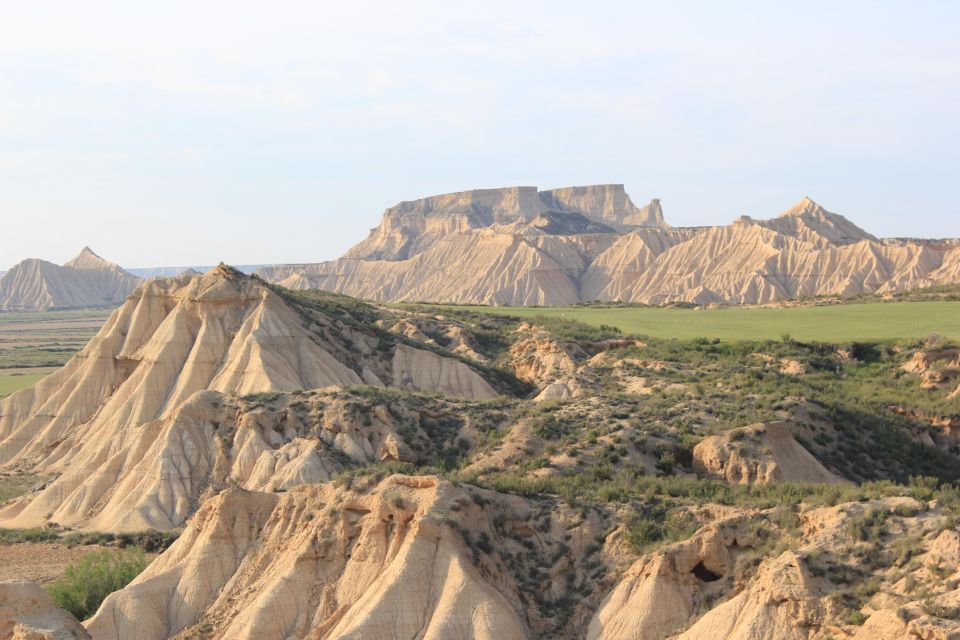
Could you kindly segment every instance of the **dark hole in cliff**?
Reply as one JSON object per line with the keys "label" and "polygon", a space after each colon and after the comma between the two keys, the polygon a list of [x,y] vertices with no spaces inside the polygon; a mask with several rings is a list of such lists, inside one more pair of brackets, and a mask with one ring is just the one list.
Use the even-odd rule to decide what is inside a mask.
{"label": "dark hole in cliff", "polygon": [[721,579],[721,577],[708,569],[703,565],[703,562],[700,562],[692,569],[691,573],[700,580],[704,582],[713,582]]}

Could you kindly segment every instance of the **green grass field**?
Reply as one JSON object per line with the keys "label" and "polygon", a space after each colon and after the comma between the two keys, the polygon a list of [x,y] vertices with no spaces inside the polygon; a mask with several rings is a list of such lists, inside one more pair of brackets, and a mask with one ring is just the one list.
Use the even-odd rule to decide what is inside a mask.
{"label": "green grass field", "polygon": [[30,386],[62,365],[86,344],[99,329],[111,312],[110,310],[77,310],[34,313],[0,312],[0,398]]}
{"label": "green grass field", "polygon": [[0,371],[0,398],[4,397],[14,392],[31,386],[48,374],[44,373],[16,374],[10,374],[9,371]]}
{"label": "green grass field", "polygon": [[451,306],[433,307],[437,309],[458,309],[527,318],[542,315],[572,319],[596,326],[603,324],[617,327],[625,333],[655,337],[685,339],[703,337],[725,340],[754,340],[779,339],[785,334],[802,341],[836,342],[922,338],[934,333],[953,339],[960,339],[960,301],[931,301],[824,305],[780,308],[732,307],[709,309],[659,308],[653,307],[611,308],[572,307],[558,308]]}

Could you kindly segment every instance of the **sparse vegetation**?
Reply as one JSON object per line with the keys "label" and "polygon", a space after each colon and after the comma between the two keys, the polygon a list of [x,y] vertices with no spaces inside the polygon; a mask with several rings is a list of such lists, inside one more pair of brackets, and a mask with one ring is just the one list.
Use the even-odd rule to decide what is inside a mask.
{"label": "sparse vegetation", "polygon": [[180,535],[180,531],[163,531],[149,530],[138,532],[121,533],[99,532],[67,532],[45,527],[37,527],[26,529],[0,529],[0,544],[14,544],[24,542],[57,542],[70,546],[96,545],[123,548],[135,548],[150,553],[160,553],[169,547]]}
{"label": "sparse vegetation", "polygon": [[[574,605],[579,599],[597,605],[634,557],[704,533],[700,527],[737,513],[739,531],[730,571],[702,561],[685,568],[701,583],[717,583],[693,603],[702,613],[758,576],[762,564],[790,549],[799,555],[799,566],[822,578],[836,600],[840,626],[863,625],[865,603],[896,578],[928,614],[947,619],[957,613],[929,598],[931,581],[919,570],[932,532],[953,529],[960,518],[960,460],[952,448],[934,440],[933,420],[956,416],[955,401],[923,387],[900,367],[920,348],[954,349],[950,336],[880,341],[847,338],[812,343],[802,329],[766,320],[762,309],[719,310],[596,308],[522,310],[524,320],[474,308],[408,307],[420,315],[395,330],[391,309],[336,295],[275,289],[311,322],[310,335],[319,341],[333,325],[363,333],[365,342],[336,337],[351,368],[373,353],[407,343],[468,363],[505,395],[490,400],[471,401],[374,385],[216,397],[215,444],[229,447],[240,428],[262,429],[262,442],[276,453],[293,440],[308,447],[307,456],[319,455],[336,488],[369,499],[388,474],[433,474],[448,479],[463,492],[426,516],[460,535],[454,540],[485,576],[496,575],[519,597],[543,637],[580,637],[566,632],[585,621]],[[0,544],[43,542],[111,547],[80,561],[49,589],[58,603],[82,618],[90,615],[108,593],[128,583],[147,564],[143,555],[164,550],[176,533],[118,534],[62,531],[52,522],[48,528],[0,531]],[[708,477],[693,449],[711,435],[742,456],[768,453],[774,426],[756,424],[786,419],[797,427],[796,441],[829,470],[852,484],[736,484]],[[550,352],[562,366],[534,361],[528,378],[549,381],[575,377],[576,393],[532,401],[537,389],[518,380],[510,344],[535,332],[517,330],[522,321],[533,322],[563,345]],[[623,334],[625,314],[667,312],[741,319],[709,336],[670,339]],[[301,518],[318,532],[317,553],[332,553],[338,539],[329,527],[365,527],[367,509],[336,492],[332,505],[309,504]],[[837,549],[809,548],[805,541],[809,509],[844,503],[870,503],[846,506]],[[418,492],[400,484],[384,490],[378,516],[401,522],[422,506]],[[0,482],[0,498],[23,494],[39,479],[11,477]],[[928,517],[924,531],[903,533],[905,519]],[[449,327],[477,338],[467,346],[447,339]],[[924,570],[943,582],[949,579],[944,565],[927,563]],[[374,363],[375,375],[386,381],[390,365]],[[244,412],[255,412],[256,423],[240,421]],[[291,484],[265,485],[279,494]],[[429,336],[429,347],[407,336]],[[479,351],[483,364],[463,356]],[[905,496],[913,501],[871,502]]]}
{"label": "sparse vegetation", "polygon": [[93,615],[108,595],[126,586],[150,564],[141,549],[132,548],[114,551],[106,550],[95,552],[85,556],[67,568],[65,576],[45,587],[56,604],[81,620],[85,619]]}

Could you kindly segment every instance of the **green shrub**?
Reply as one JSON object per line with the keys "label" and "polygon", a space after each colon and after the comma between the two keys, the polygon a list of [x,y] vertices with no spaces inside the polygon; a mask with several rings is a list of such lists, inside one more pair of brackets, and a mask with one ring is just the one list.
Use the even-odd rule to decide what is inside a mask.
{"label": "green shrub", "polygon": [[111,593],[123,588],[145,569],[149,563],[142,550],[134,548],[128,548],[117,551],[99,551],[88,554],[66,569],[65,576],[47,586],[46,590],[57,605],[82,620],[92,616],[106,597]]}
{"label": "green shrub", "polygon": [[849,620],[851,624],[860,626],[864,624],[867,620],[868,616],[860,611],[855,610],[850,613]]}
{"label": "green shrub", "polygon": [[0,529],[0,544],[12,544],[24,542],[49,542],[57,539],[58,535],[55,530],[37,527],[29,529]]}

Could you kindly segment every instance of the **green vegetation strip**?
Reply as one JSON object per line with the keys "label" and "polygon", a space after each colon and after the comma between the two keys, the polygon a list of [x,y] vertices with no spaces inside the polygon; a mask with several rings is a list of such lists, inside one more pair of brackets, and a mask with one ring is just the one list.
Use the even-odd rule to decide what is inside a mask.
{"label": "green vegetation strip", "polygon": [[784,334],[803,341],[834,342],[884,340],[899,340],[924,337],[935,333],[953,339],[960,339],[960,301],[930,301],[863,304],[843,304],[774,308],[744,307],[729,307],[710,309],[643,307],[592,308],[588,307],[529,307],[437,306],[431,308],[441,311],[445,309],[479,312],[531,319],[541,316],[576,320],[598,327],[602,325],[617,327],[624,333],[663,338],[691,339],[699,337],[718,338],[725,341],[780,339]]}
{"label": "green vegetation strip", "polygon": [[4,397],[16,391],[30,387],[48,374],[44,373],[38,374],[12,375],[4,375],[4,372],[0,371],[0,398]]}
{"label": "green vegetation strip", "polygon": [[58,606],[68,611],[80,620],[85,620],[94,614],[108,595],[125,587],[151,563],[140,548],[128,548],[119,550],[100,550],[87,555],[67,568],[64,577],[45,587],[50,596]]}

